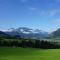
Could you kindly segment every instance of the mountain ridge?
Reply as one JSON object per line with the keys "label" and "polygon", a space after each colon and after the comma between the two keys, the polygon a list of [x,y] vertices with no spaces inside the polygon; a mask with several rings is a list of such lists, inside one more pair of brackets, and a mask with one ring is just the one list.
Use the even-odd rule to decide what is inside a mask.
{"label": "mountain ridge", "polygon": [[0,31],[2,33],[0,35],[6,35],[13,36],[17,36],[23,38],[31,38],[36,39],[45,38],[48,37],[46,38],[50,37],[51,39],[51,37],[55,38],[56,37],[60,37],[60,28],[57,29],[57,30],[50,33],[44,31],[39,29],[33,29],[25,27],[21,27],[17,28],[13,28],[9,29],[2,31],[4,30]]}
{"label": "mountain ridge", "polygon": [[14,29],[9,29],[5,31],[2,31],[9,35],[13,35],[11,36],[17,35],[21,36],[23,38],[38,38],[36,39],[41,38],[43,38],[47,36],[48,36],[48,32],[46,32],[42,30],[36,29],[32,29],[25,27],[20,27],[15,29],[13,28]]}

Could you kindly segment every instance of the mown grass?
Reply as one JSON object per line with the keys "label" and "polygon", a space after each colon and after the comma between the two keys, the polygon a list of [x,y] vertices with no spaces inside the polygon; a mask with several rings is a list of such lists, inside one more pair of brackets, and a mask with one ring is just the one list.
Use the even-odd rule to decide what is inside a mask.
{"label": "mown grass", "polygon": [[8,48],[4,47],[6,48],[0,48],[0,60],[60,60],[60,49],[41,49],[27,48]]}

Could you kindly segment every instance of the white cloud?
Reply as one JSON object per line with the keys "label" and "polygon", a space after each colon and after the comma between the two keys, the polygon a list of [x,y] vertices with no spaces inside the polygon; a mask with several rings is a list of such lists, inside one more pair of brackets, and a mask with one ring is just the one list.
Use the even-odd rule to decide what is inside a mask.
{"label": "white cloud", "polygon": [[60,0],[53,0],[56,2],[60,2]]}
{"label": "white cloud", "polygon": [[23,3],[32,1],[31,2],[33,1],[34,2],[40,1],[38,0],[19,0]]}
{"label": "white cloud", "polygon": [[60,25],[60,18],[53,20],[52,22],[57,25]]}
{"label": "white cloud", "polygon": [[41,11],[40,16],[52,16],[50,17],[57,15],[55,14],[60,13],[60,10],[59,10],[53,9],[55,10],[50,10],[46,11],[42,10],[44,11]]}
{"label": "white cloud", "polygon": [[60,0],[46,0],[48,1],[59,2],[60,2]]}
{"label": "white cloud", "polygon": [[38,9],[34,7],[30,7],[29,10],[35,10]]}
{"label": "white cloud", "polygon": [[[53,1],[54,3],[57,2],[55,3],[60,3],[60,0],[46,0],[49,1]],[[20,1],[24,3],[30,0],[21,0]],[[31,0],[32,1],[40,1],[38,0]]]}
{"label": "white cloud", "polygon": [[21,2],[25,3],[26,2],[29,0],[21,0]]}

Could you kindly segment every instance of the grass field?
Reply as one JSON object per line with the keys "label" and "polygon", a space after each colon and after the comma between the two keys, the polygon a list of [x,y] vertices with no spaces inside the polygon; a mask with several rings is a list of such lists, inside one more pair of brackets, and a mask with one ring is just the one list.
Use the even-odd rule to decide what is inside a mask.
{"label": "grass field", "polygon": [[60,49],[39,49],[25,48],[0,48],[0,60],[60,60]]}

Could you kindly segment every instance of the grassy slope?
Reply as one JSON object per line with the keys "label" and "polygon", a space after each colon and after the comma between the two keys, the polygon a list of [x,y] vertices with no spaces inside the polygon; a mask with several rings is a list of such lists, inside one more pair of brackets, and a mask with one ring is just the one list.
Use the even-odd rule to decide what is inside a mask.
{"label": "grassy slope", "polygon": [[44,49],[46,50],[42,49],[38,49],[26,48],[0,48],[0,60],[60,60],[60,49]]}

